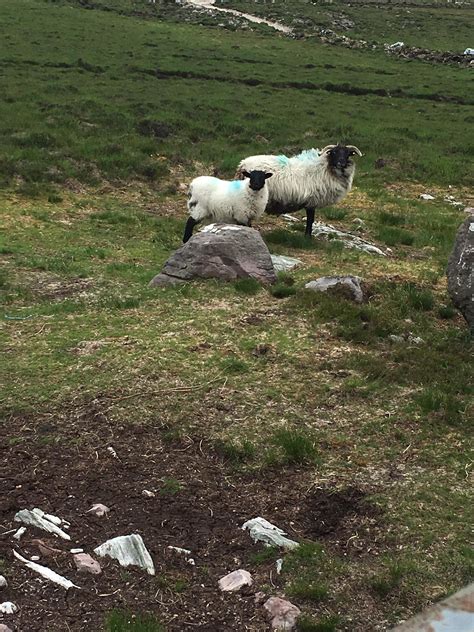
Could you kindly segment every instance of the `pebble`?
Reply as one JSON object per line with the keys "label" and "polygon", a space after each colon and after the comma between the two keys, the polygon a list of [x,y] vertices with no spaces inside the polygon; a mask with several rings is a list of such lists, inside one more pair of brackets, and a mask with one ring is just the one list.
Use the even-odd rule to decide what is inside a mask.
{"label": "pebble", "polygon": [[5,577],[1,575],[0,576],[0,588],[4,588],[7,587],[8,583]]}
{"label": "pebble", "polygon": [[92,507],[86,512],[92,514],[98,517],[101,517],[105,515],[110,512],[109,508],[103,504],[99,503],[92,505]]}
{"label": "pebble", "polygon": [[100,564],[95,560],[88,554],[84,553],[74,554],[73,558],[76,565],[77,571],[81,572],[93,574],[99,574],[102,572]]}
{"label": "pebble", "polygon": [[5,614],[13,614],[17,612],[18,608],[14,603],[10,602],[4,602],[0,604],[0,613]]}
{"label": "pebble", "polygon": [[245,570],[240,569],[235,571],[234,571],[223,577],[218,581],[219,588],[225,592],[232,592],[240,590],[243,586],[248,585],[252,585],[253,581],[251,576],[249,572]]}
{"label": "pebble", "polygon": [[271,619],[271,625],[273,630],[286,631],[290,631],[295,628],[297,619],[301,613],[300,609],[290,602],[277,597],[271,597],[265,602],[264,607]]}
{"label": "pebble", "polygon": [[12,632],[11,628],[4,624],[0,624],[0,632]]}

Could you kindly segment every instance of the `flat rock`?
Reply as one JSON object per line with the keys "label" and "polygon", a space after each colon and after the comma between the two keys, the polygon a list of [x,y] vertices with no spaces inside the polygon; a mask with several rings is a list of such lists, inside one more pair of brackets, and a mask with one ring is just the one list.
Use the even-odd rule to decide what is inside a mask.
{"label": "flat rock", "polygon": [[155,575],[155,569],[153,561],[149,553],[144,544],[142,537],[138,534],[130,534],[132,535],[121,536],[111,539],[94,549],[94,553],[100,557],[108,556],[118,561],[120,565],[126,567],[132,565],[137,566],[145,570],[151,575]]}
{"label": "flat rock", "polygon": [[329,290],[334,290],[341,293],[346,297],[351,299],[358,303],[362,303],[365,297],[361,282],[362,284],[362,279],[357,276],[326,276],[317,279],[306,284],[304,288],[318,292],[326,292]]}
{"label": "flat rock", "polygon": [[289,550],[299,546],[298,542],[292,540],[288,538],[283,530],[269,522],[265,518],[257,517],[244,523],[242,527],[243,530],[248,530],[252,539],[256,542],[263,542],[267,546],[278,546]]}
{"label": "flat rock", "polygon": [[471,331],[474,332],[474,215],[471,215],[462,223],[457,232],[453,250],[449,259],[447,270],[448,291],[454,304],[464,317]]}
{"label": "flat rock", "polygon": [[271,259],[275,270],[277,272],[287,271],[292,269],[301,264],[302,264],[302,261],[296,258],[280,255],[271,255]]}
{"label": "flat rock", "polygon": [[248,585],[252,585],[253,581],[250,573],[245,570],[240,569],[232,572],[221,578],[218,582],[219,587],[221,591],[228,592],[232,592],[240,590],[243,586]]}
{"label": "flat rock", "polygon": [[374,254],[382,256],[386,256],[386,253],[376,246],[356,235],[336,229],[334,226],[320,222],[316,222],[313,226],[312,234],[316,237],[321,237],[330,240],[341,241],[345,248],[356,249],[370,254]]}
{"label": "flat rock", "polygon": [[225,224],[221,225],[214,224],[193,236],[189,241],[178,249],[166,262],[161,272],[150,282],[150,286],[160,286],[173,285],[194,279],[205,279],[214,278],[231,281],[241,278],[253,278],[264,284],[270,284],[276,282],[276,276],[271,257],[267,247],[258,231],[251,228]]}
{"label": "flat rock", "polygon": [[73,556],[76,567],[79,572],[94,574],[99,574],[102,572],[100,564],[95,560],[88,554],[84,553],[80,553]]}
{"label": "flat rock", "polygon": [[271,597],[265,602],[264,607],[271,621],[272,630],[286,631],[290,631],[295,628],[297,619],[301,613],[300,609],[290,602],[277,597]]}

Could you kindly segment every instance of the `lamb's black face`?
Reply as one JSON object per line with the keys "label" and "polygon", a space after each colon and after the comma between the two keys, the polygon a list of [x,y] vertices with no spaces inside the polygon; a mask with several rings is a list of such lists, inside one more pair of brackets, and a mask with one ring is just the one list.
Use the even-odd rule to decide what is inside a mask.
{"label": "lamb's black face", "polygon": [[273,175],[272,173],[267,173],[263,171],[259,170],[254,170],[250,172],[243,172],[243,176],[250,178],[250,188],[255,191],[259,191],[264,187],[266,179],[267,179]]}
{"label": "lamb's black face", "polygon": [[353,164],[351,158],[356,152],[342,145],[337,145],[328,152],[328,159],[329,165],[342,171],[349,166]]}

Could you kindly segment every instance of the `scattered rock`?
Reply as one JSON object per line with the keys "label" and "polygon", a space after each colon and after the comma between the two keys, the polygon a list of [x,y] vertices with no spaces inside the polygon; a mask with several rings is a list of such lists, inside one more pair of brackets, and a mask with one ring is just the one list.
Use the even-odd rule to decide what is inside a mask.
{"label": "scattered rock", "polygon": [[12,632],[11,627],[10,629],[7,625],[3,624],[0,623],[0,632]]}
{"label": "scattered rock", "polygon": [[7,601],[0,604],[0,613],[5,614],[13,614],[17,612],[18,608],[14,603],[10,602]]}
{"label": "scattered rock", "polygon": [[282,569],[283,565],[283,560],[284,559],[280,558],[276,560],[276,570],[277,574],[281,574]]}
{"label": "scattered rock", "polygon": [[102,572],[100,564],[95,560],[88,554],[84,553],[78,553],[80,554],[75,554],[73,558],[76,565],[77,570],[80,572],[94,574],[99,574]]}
{"label": "scattered rock", "polygon": [[301,264],[302,264],[302,261],[296,258],[279,255],[271,255],[271,259],[276,272],[287,271],[292,269]]}
{"label": "scattered rock", "polygon": [[190,550],[179,547],[171,546],[171,545],[167,548],[185,556],[186,562],[187,562],[191,565],[195,566],[195,560],[191,557],[190,557],[192,553]]}
{"label": "scattered rock", "polygon": [[103,504],[99,503],[92,505],[92,507],[85,513],[90,513],[98,517],[102,517],[111,511],[110,510],[109,508]]}
{"label": "scattered rock", "polygon": [[15,521],[24,523],[55,534],[64,539],[69,540],[72,538],[61,529],[53,522],[52,522],[47,518],[48,514],[44,514],[40,509],[35,508],[32,511],[28,510],[22,510],[17,513],[14,518]]}
{"label": "scattered rock", "polygon": [[95,549],[94,553],[100,557],[108,556],[118,561],[120,565],[126,567],[132,565],[137,566],[145,570],[151,575],[155,575],[155,569],[153,561],[143,542],[142,538],[138,533],[125,536],[120,536],[109,540]]}
{"label": "scattered rock", "polygon": [[316,292],[322,292],[333,291],[358,303],[362,303],[365,298],[363,289],[361,284],[362,280],[360,277],[354,276],[328,276],[319,278],[306,284],[305,283],[305,288]]}
{"label": "scattered rock", "polygon": [[457,307],[464,317],[471,331],[474,332],[474,215],[471,215],[462,223],[457,232],[454,247],[449,260],[447,270],[448,290],[453,303]]}
{"label": "scattered rock", "polygon": [[217,582],[221,591],[228,592],[232,592],[240,590],[243,586],[248,585],[252,585],[253,581],[250,573],[245,570],[240,569],[234,571],[223,577]]}
{"label": "scattered rock", "polygon": [[254,601],[256,604],[260,604],[261,603],[265,600],[266,596],[264,592],[258,591],[260,592],[255,593],[254,597]]}
{"label": "scattered rock", "polygon": [[427,200],[433,200],[436,198],[433,195],[429,194],[420,194],[420,199]]}
{"label": "scattered rock", "polygon": [[357,249],[370,254],[376,254],[382,256],[387,256],[381,249],[367,241],[360,238],[359,236],[336,229],[334,226],[320,222],[316,222],[313,226],[312,234],[316,237],[323,237],[329,240],[341,241],[345,247],[352,249]]}
{"label": "scattered rock", "polygon": [[398,335],[393,334],[388,337],[392,342],[399,343],[406,343],[406,342],[418,345],[423,343],[425,341],[421,337],[413,336],[412,334],[408,334]]}
{"label": "scattered rock", "polygon": [[279,546],[286,549],[292,549],[300,546],[297,542],[285,537],[285,532],[276,526],[261,517],[257,517],[244,523],[242,527],[243,530],[249,530],[250,535],[255,542],[261,541],[267,546]]}
{"label": "scattered rock", "polygon": [[0,576],[0,588],[4,588],[7,587],[8,583],[5,577],[1,575]]}
{"label": "scattered rock", "polygon": [[84,549],[80,548],[73,548],[75,549],[70,549],[70,553],[75,554],[83,553],[84,551]]}
{"label": "scattered rock", "polygon": [[297,619],[301,613],[300,609],[290,602],[277,597],[271,597],[265,602],[264,607],[267,612],[271,622],[272,629],[282,631],[290,631],[295,628]]}
{"label": "scattered rock", "polygon": [[147,498],[153,498],[157,495],[153,492],[146,489],[142,491],[142,495]]}
{"label": "scattered rock", "polygon": [[13,553],[15,557],[24,563],[27,567],[36,572],[47,579],[62,586],[67,590],[73,587],[80,588],[69,580],[50,569],[44,566],[40,565],[35,562],[29,561],[24,558],[14,550]]}
{"label": "scattered rock", "polygon": [[474,207],[465,207],[463,210],[463,212],[471,215],[474,215]]}
{"label": "scattered rock", "polygon": [[178,249],[166,262],[161,273],[154,277],[150,284],[152,286],[165,286],[192,280],[215,278],[231,281],[240,278],[251,277],[266,285],[276,282],[276,275],[268,249],[259,232],[251,228],[226,224],[220,225],[214,224],[206,227],[206,230],[196,234],[185,244]]}
{"label": "scattered rock", "polygon": [[15,533],[13,536],[13,538],[19,541],[26,531],[27,530],[26,527],[20,527]]}

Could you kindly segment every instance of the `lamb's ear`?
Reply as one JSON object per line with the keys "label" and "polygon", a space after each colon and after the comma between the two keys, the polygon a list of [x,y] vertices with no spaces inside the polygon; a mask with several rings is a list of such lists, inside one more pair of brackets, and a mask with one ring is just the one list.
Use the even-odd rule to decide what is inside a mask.
{"label": "lamb's ear", "polygon": [[273,176],[273,173],[267,172],[265,174],[265,179],[267,179]]}
{"label": "lamb's ear", "polygon": [[250,173],[248,171],[244,170],[241,172],[244,177],[246,178],[250,178]]}

